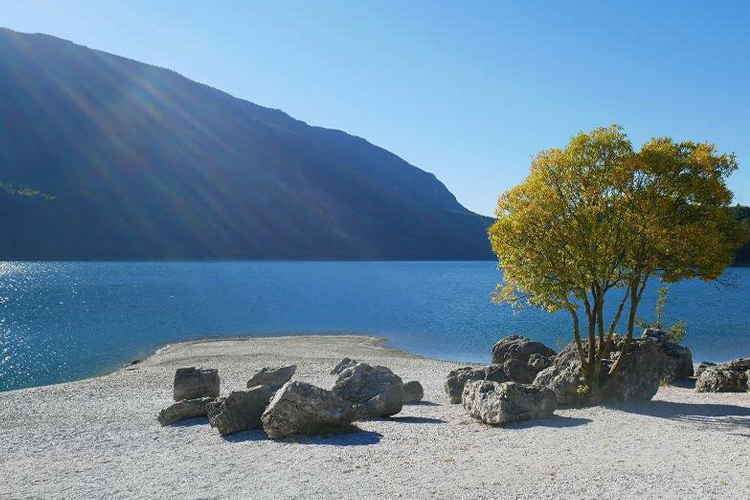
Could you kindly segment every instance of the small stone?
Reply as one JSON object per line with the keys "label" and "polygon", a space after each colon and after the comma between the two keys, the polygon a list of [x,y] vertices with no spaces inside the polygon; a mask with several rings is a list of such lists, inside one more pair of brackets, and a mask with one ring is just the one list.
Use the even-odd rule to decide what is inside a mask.
{"label": "small stone", "polygon": [[274,368],[268,367],[264,367],[249,379],[247,383],[247,388],[251,388],[260,385],[266,386],[275,391],[291,379],[296,371],[297,367],[296,365],[289,365]]}
{"label": "small stone", "polygon": [[220,381],[217,369],[201,369],[193,367],[187,368],[180,368],[176,370],[174,378],[173,398],[176,402],[185,399],[194,399],[206,397],[218,397],[220,393]]}
{"label": "small stone", "polygon": [[246,391],[233,391],[226,397],[218,398],[215,402],[207,404],[207,415],[211,426],[217,429],[222,436],[261,427],[261,417],[266,408],[273,393],[270,388],[263,386],[256,386]]}
{"label": "small stone", "polygon": [[194,418],[207,417],[207,405],[215,401],[214,397],[205,397],[194,399],[185,399],[175,403],[160,411],[157,419],[162,426],[169,425],[176,422]]}
{"label": "small stone", "polygon": [[411,404],[420,402],[424,396],[424,391],[422,385],[417,381],[410,381],[405,383],[403,387],[404,399],[404,404]]}

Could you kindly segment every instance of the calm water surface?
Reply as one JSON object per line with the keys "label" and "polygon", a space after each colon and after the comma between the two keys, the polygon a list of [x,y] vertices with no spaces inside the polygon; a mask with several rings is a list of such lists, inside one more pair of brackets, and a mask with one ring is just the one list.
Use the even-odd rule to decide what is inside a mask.
{"label": "calm water surface", "polygon": [[[494,262],[200,262],[154,263],[0,262],[0,391],[88,377],[143,356],[165,343],[211,336],[277,334],[288,332],[356,332],[380,334],[389,338],[389,345],[425,355],[451,360],[488,362],[491,345],[500,337],[516,333],[538,339],[553,347],[569,342],[570,321],[565,313],[550,314],[530,309],[516,315],[509,307],[493,305],[488,298],[500,276]],[[689,321],[686,342],[693,350],[695,359],[719,361],[750,354],[750,268],[734,268],[730,270],[738,286],[723,290],[697,280],[672,286],[666,313],[667,324],[679,318]],[[647,291],[641,313],[650,320],[657,284]]]}

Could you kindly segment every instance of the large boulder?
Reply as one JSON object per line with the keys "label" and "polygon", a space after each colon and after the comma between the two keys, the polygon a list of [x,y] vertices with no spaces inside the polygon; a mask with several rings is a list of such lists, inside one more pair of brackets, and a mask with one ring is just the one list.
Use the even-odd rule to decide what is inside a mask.
{"label": "large boulder", "polygon": [[484,381],[471,381],[465,384],[462,399],[463,405],[471,416],[491,425],[501,425],[513,422],[551,417],[557,406],[555,394],[550,390],[531,385],[512,382],[500,383],[486,380]]}
{"label": "large boulder", "polygon": [[347,357],[344,357],[330,372],[331,375],[338,375],[346,369],[351,367],[357,364],[357,361]]}
{"label": "large boulder", "polygon": [[509,359],[502,364],[502,367],[509,380],[525,384],[532,383],[538,371],[528,364],[518,359]]}
{"label": "large boulder", "polygon": [[696,382],[696,390],[699,392],[744,392],[750,389],[750,358],[741,358],[730,362],[708,367],[701,373]]}
{"label": "large boulder", "polygon": [[251,388],[256,386],[263,385],[268,387],[273,390],[276,390],[282,386],[291,379],[296,371],[297,367],[296,365],[288,365],[290,366],[273,367],[264,367],[249,379],[247,383],[247,388]]}
{"label": "large boulder", "polygon": [[194,399],[185,399],[174,403],[165,409],[161,410],[157,418],[158,422],[163,426],[169,425],[173,423],[189,419],[203,417],[207,417],[207,405],[215,401],[214,397],[206,397]]}
{"label": "large boulder", "polygon": [[281,438],[296,434],[319,434],[338,429],[351,423],[355,415],[350,403],[332,392],[304,382],[294,381],[286,384],[276,393],[263,414],[261,419],[263,428],[270,438]]}
{"label": "large boulder", "polygon": [[366,363],[358,363],[341,372],[332,390],[336,394],[351,403],[359,419],[384,417],[393,415],[401,411],[404,399],[402,379],[393,373],[390,369],[380,366],[372,366]]}
{"label": "large boulder", "polygon": [[[658,390],[663,376],[665,360],[664,356],[655,342],[641,339],[633,339],[624,360],[624,364],[614,378],[610,378],[606,375],[624,347],[625,341],[624,337],[616,336],[610,344],[604,357],[600,388],[603,392],[597,395],[596,401],[591,400],[592,395],[583,378],[581,362],[575,345],[571,343],[559,353],[550,367],[538,373],[534,381],[534,385],[552,390],[555,394],[558,403],[562,405],[575,406],[585,405],[594,402],[619,401],[646,401],[651,399]],[[583,342],[584,354],[588,351],[587,342]]]}
{"label": "large boulder", "polygon": [[664,356],[664,367],[663,380],[668,383],[692,377],[694,373],[693,361],[691,349],[668,340],[670,334],[665,330],[654,328],[646,328],[642,334],[642,338],[653,342],[657,345]]}
{"label": "large boulder", "polygon": [[404,397],[403,400],[404,404],[412,404],[420,402],[424,396],[424,391],[422,386],[420,382],[416,381],[411,381],[404,383],[403,392]]}
{"label": "large boulder", "polygon": [[207,415],[211,426],[217,429],[222,436],[261,427],[261,418],[274,392],[269,388],[264,386],[256,386],[246,391],[233,391],[226,397],[217,398],[215,402],[207,404]]}
{"label": "large boulder", "polygon": [[462,394],[466,383],[470,381],[481,380],[488,380],[498,382],[506,382],[510,381],[501,365],[490,365],[482,367],[474,367],[470,366],[462,367],[450,371],[444,384],[444,388],[449,398],[450,404],[456,404],[461,403]]}
{"label": "large boulder", "polygon": [[555,356],[555,351],[541,343],[518,335],[512,335],[502,339],[495,344],[492,349],[492,364],[503,364],[507,361],[513,359],[518,360],[527,365],[532,355],[536,354],[544,357],[551,358]]}
{"label": "large boulder", "polygon": [[695,369],[694,373],[694,377],[697,379],[704,371],[710,367],[716,366],[717,364],[712,362],[704,361],[700,363],[700,365]]}
{"label": "large boulder", "polygon": [[187,368],[180,368],[176,370],[174,378],[173,398],[176,402],[185,399],[194,399],[206,397],[218,397],[220,393],[220,381],[217,369],[206,369],[191,367]]}

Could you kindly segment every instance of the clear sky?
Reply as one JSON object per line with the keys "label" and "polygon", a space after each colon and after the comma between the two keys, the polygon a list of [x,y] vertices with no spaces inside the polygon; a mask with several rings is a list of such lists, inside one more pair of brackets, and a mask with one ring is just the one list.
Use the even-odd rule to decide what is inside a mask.
{"label": "clear sky", "polygon": [[720,150],[737,153],[741,168],[730,180],[738,201],[750,205],[750,2],[648,1],[404,1],[286,1],[0,0],[0,25],[23,32],[41,32],[166,68],[259,104],[280,109],[311,124],[342,129],[390,150],[423,169],[435,173],[467,208],[490,215],[498,194],[525,178],[531,154],[541,149],[563,146],[572,133],[614,123],[622,124],[637,146],[654,135],[714,142]]}

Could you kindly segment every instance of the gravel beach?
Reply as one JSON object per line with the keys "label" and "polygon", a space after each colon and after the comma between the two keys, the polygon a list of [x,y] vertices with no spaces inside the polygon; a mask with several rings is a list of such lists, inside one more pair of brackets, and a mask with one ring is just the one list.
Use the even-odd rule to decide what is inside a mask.
{"label": "gravel beach", "polygon": [[[289,498],[322,499],[462,498],[471,499],[705,499],[740,500],[750,498],[750,394],[700,394],[688,387],[662,387],[652,402],[556,411],[556,417],[494,429],[471,419],[460,405],[449,405],[442,386],[447,372],[459,364],[423,358],[382,346],[383,339],[357,335],[324,335],[251,338],[186,343],[167,346],[142,362],[104,376],[64,384],[0,393],[0,499],[144,498],[218,499],[229,498],[280,499]],[[294,378],[330,389],[335,380],[328,372],[344,356],[389,367],[406,381],[419,380],[425,388],[424,403],[407,406],[393,419],[358,422],[359,432],[326,437],[269,440],[260,429],[223,438],[202,419],[162,428],[155,419],[160,409],[171,404],[174,369],[185,366],[218,367],[224,394],[245,388],[246,380],[260,367],[294,363],[299,366]]]}

